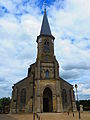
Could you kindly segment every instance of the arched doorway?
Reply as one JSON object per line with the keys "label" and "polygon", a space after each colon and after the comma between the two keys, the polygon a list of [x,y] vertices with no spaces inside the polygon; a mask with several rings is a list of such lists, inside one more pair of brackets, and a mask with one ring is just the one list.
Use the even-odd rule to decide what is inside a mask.
{"label": "arched doorway", "polygon": [[47,87],[47,89],[46,87],[43,93],[43,112],[52,112],[53,110],[52,96],[52,90],[51,92],[50,88]]}

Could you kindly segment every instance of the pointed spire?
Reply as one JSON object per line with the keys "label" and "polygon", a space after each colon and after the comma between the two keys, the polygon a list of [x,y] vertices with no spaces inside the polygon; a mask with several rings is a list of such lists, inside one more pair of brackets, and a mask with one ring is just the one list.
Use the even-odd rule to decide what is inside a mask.
{"label": "pointed spire", "polygon": [[44,4],[44,15],[42,24],[41,28],[40,35],[47,35],[51,36],[51,32],[48,20],[46,12],[46,1]]}

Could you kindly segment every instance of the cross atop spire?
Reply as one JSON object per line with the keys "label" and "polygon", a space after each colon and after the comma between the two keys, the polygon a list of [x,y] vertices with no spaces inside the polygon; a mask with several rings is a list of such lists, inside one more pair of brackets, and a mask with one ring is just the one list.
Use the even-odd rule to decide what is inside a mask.
{"label": "cross atop spire", "polygon": [[44,12],[46,12],[46,1],[44,1]]}

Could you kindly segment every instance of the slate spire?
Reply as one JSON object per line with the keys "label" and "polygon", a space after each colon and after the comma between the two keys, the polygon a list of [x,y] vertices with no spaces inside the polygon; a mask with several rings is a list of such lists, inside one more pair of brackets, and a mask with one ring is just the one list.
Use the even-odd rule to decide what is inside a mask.
{"label": "slate spire", "polygon": [[41,28],[40,35],[47,35],[52,36],[49,24],[46,12],[46,6],[44,10],[44,15]]}

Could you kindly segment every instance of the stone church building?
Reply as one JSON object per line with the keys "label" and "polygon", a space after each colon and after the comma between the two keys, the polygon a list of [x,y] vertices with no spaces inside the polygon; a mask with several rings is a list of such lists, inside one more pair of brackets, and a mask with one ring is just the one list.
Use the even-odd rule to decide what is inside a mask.
{"label": "stone church building", "polygon": [[41,35],[37,36],[37,55],[36,62],[30,65],[30,66],[28,69],[28,73],[27,77],[20,81],[15,84],[14,84],[12,93],[11,108],[11,113],[19,113],[23,112],[28,113],[35,112],[39,113],[44,112],[62,112],[75,109],[75,99],[74,95],[73,86],[69,83],[62,79],[59,75],[59,65],[54,53],[54,42],[55,38],[51,33],[50,27],[48,21],[47,15],[45,9],[40,34]]}

